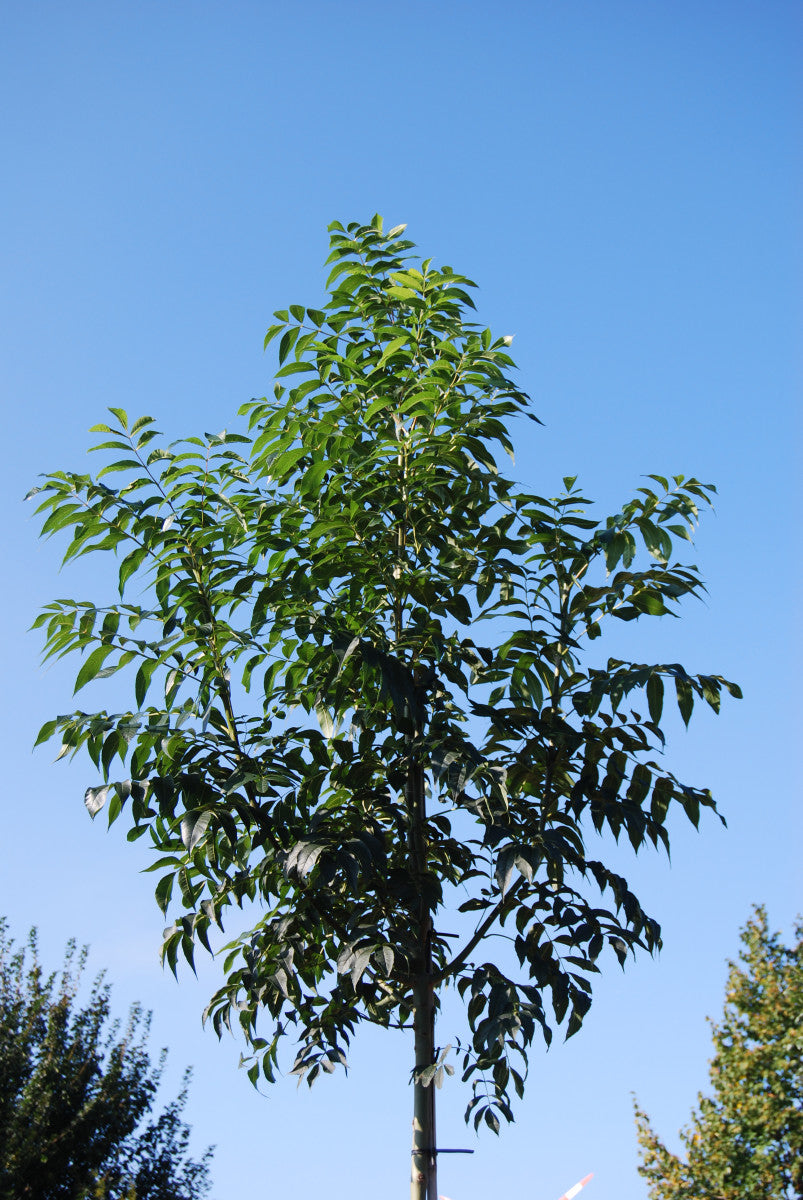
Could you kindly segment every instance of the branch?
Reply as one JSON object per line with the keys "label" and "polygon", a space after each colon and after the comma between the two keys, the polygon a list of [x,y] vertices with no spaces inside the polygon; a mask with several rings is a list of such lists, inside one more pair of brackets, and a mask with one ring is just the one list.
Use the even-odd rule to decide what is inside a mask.
{"label": "branch", "polygon": [[514,901],[517,900],[525,882],[524,878],[520,878],[516,884],[508,891],[507,896],[501,899],[481,923],[465,946],[447,966],[431,978],[435,988],[463,966],[472,952],[483,939],[496,921],[510,910]]}

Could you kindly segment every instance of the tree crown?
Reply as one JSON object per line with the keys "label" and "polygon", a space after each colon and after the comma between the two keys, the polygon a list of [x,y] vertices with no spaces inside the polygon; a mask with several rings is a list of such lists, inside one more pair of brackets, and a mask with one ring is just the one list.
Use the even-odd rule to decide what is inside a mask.
{"label": "tree crown", "polygon": [[803,924],[798,923],[793,944],[785,945],[778,933],[770,933],[765,908],[758,906],[742,931],[739,962],[730,964],[722,1020],[712,1025],[715,1054],[710,1064],[710,1095],[700,1095],[691,1122],[680,1134],[685,1158],[671,1153],[653,1131],[646,1115],[636,1107],[638,1136],[641,1149],[640,1173],[649,1183],[652,1200],[743,1200],[792,1200],[803,1195],[803,1044],[800,1021],[803,1004]]}
{"label": "tree crown", "polygon": [[154,1067],[146,1050],[150,1018],[137,1006],[131,1007],[126,1024],[111,1019],[110,986],[98,975],[83,1005],[77,999],[88,950],[77,953],[74,941],[68,945],[62,972],[44,975],[39,958],[36,931],[31,931],[26,948],[16,949],[0,919],[0,1197],[11,1200],[30,1195],[46,1200],[68,1197],[99,1200],[197,1200],[208,1193],[210,1148],[198,1162],[188,1156],[190,1131],[182,1119],[190,1073],[186,1074],[180,1096],[151,1118],[166,1056]]}
{"label": "tree crown", "polygon": [[[157,901],[182,909],[165,933],[164,957],[174,970],[232,906],[259,902],[265,911],[226,948],[224,983],[207,1010],[219,1033],[235,1017],[255,1051],[250,1076],[274,1078],[281,1035],[293,1030],[299,1042],[293,1070],[310,1081],[341,1062],[358,1023],[407,1024],[423,971],[434,988],[455,985],[466,1001],[470,1038],[461,1043],[463,1078],[474,1085],[467,1113],[498,1130],[498,1114],[511,1119],[509,1088],[522,1092],[529,1047],[537,1031],[551,1039],[551,1015],[574,1034],[590,1006],[591,978],[607,945],[622,963],[631,950],[658,946],[659,931],[623,878],[588,853],[589,841],[603,831],[668,848],[666,813],[676,803],[696,825],[711,793],[680,782],[660,760],[665,684],[671,685],[686,723],[698,696],[718,711],[722,689],[739,690],[718,675],[691,675],[679,663],[643,664],[614,658],[587,661],[606,624],[674,614],[680,600],[703,590],[697,568],[675,560],[714,489],[693,479],[651,476],[617,515],[596,520],[572,477],[559,497],[545,498],[517,487],[502,470],[512,418],[533,415],[514,377],[508,341],[469,321],[471,280],[413,257],[402,225],[386,233],[376,217],[370,225],[331,225],[329,300],[321,310],[294,305],[277,313],[265,344],[279,338],[275,393],[243,406],[249,429],[161,446],[152,419],[114,409],[97,450],[113,459],[95,476],[54,472],[38,490],[43,533],[71,532],[65,559],[106,550],[119,555],[119,603],[56,601],[39,616],[48,655],[83,652],[75,689],[131,667],[135,706],[122,713],[71,713],[47,722],[39,738],[60,737],[60,756],[86,749],[104,779],[85,796],[90,813],[130,814],[130,838],[149,836],[157,853]],[[515,925],[512,956],[478,957],[486,936],[508,921]],[[423,1072],[437,1084],[451,1067],[440,1055]],[[458,943],[443,928],[441,913],[456,910]],[[118,758],[130,777],[115,782]]]}

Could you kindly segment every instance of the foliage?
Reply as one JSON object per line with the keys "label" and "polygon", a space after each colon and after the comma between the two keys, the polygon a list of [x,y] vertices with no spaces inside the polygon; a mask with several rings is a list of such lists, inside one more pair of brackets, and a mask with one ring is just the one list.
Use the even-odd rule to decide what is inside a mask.
{"label": "foliage", "polygon": [[[687,724],[697,697],[719,710],[721,689],[739,690],[716,675],[690,675],[677,663],[645,664],[591,655],[605,625],[676,613],[678,602],[703,590],[697,569],[677,560],[714,488],[692,479],[651,476],[617,514],[598,521],[571,477],[561,495],[547,499],[516,487],[499,464],[512,450],[508,425],[518,415],[532,417],[527,396],[513,380],[509,341],[467,321],[472,281],[412,257],[401,226],[385,234],[379,217],[370,226],[332,224],[330,294],[324,308],[278,311],[265,343],[279,339],[275,394],[244,405],[249,432],[192,437],[164,447],[149,416],[132,421],[116,407],[97,450],[112,458],[95,476],[53,472],[37,490],[43,533],[69,532],[66,560],[109,550],[119,555],[119,603],[56,600],[39,617],[48,656],[83,653],[75,690],[131,667],[135,702],[129,712],[75,712],[49,721],[38,739],[60,738],[60,757],[86,749],[104,779],[85,796],[89,812],[130,817],[129,839],[148,835],[158,853],[156,899],[180,909],[165,936],[164,957],[174,971],[234,905],[262,905],[252,928],[228,945],[224,982],[207,1009],[218,1033],[235,1017],[253,1048],[250,1077],[274,1079],[283,1034],[297,1038],[294,1072],[310,1081],[341,1064],[357,1024],[417,1025],[415,1080],[426,1087],[454,1070],[421,1022],[447,984],[465,998],[470,1036],[458,1043],[464,1080],[473,1084],[466,1117],[499,1130],[499,1115],[512,1120],[511,1091],[522,1093],[529,1049],[538,1031],[550,1041],[553,1019],[573,1035],[591,1005],[591,980],[608,948],[618,958],[659,945],[659,928],[621,877],[590,852],[600,833],[668,848],[667,813],[677,804],[696,826],[702,808],[715,808],[709,791],[679,782],[661,758],[664,687],[670,686]],[[487,938],[507,922],[514,953],[479,954]]]}
{"label": "foliage", "polygon": [[803,925],[796,926],[796,943],[786,947],[778,934],[769,934],[765,909],[758,907],[742,932],[741,966],[731,962],[722,1022],[713,1026],[715,1054],[710,1066],[711,1097],[700,1096],[690,1125],[680,1133],[686,1158],[673,1155],[654,1133],[645,1114],[637,1108],[637,1123],[642,1159],[640,1174],[649,1181],[652,1200],[788,1200],[803,1197],[803,975]]}
{"label": "foliage", "polygon": [[138,1007],[132,1007],[125,1028],[110,1020],[110,988],[98,976],[83,1007],[76,1000],[87,951],[77,955],[74,943],[70,943],[61,975],[44,976],[39,962],[35,930],[30,936],[27,950],[15,950],[0,921],[0,1196],[4,1200],[74,1198],[83,1200],[194,1200],[207,1194],[209,1150],[198,1163],[188,1157],[189,1129],[182,1119],[189,1075],[177,1099],[150,1120],[164,1061],[164,1052],[157,1068],[152,1065],[145,1048],[149,1021]]}

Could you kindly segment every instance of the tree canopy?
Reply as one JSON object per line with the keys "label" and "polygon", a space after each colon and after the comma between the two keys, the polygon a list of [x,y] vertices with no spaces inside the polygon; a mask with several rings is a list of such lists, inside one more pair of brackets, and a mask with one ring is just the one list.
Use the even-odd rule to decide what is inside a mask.
{"label": "tree canopy", "polygon": [[16,950],[0,920],[0,1196],[5,1200],[171,1200],[199,1200],[208,1193],[210,1148],[198,1162],[189,1156],[190,1129],[182,1119],[189,1074],[178,1097],[158,1114],[153,1112],[166,1053],[154,1067],[146,1050],[149,1019],[138,1006],[132,1007],[125,1025],[110,1019],[110,988],[99,975],[83,1004],[77,996],[87,954],[70,943],[61,973],[43,974],[34,930],[26,948]]}
{"label": "tree canopy", "polygon": [[793,945],[785,945],[778,933],[770,933],[765,909],[758,907],[742,932],[739,962],[730,964],[722,1021],[712,1025],[715,1053],[710,1065],[710,1096],[700,1095],[690,1123],[680,1134],[683,1156],[672,1153],[654,1132],[644,1111],[636,1109],[641,1158],[640,1174],[648,1181],[651,1200],[799,1200],[803,1195],[803,927],[798,924]]}
{"label": "tree canopy", "polygon": [[[353,1031],[363,1022],[416,1029],[414,1195],[434,1195],[434,1089],[454,1067],[433,1033],[440,991],[454,986],[466,1003],[468,1032],[451,1039],[470,1095],[466,1117],[497,1130],[524,1086],[529,1049],[538,1031],[549,1042],[554,1021],[574,1034],[589,1009],[592,978],[609,951],[622,963],[632,951],[659,946],[659,928],[621,877],[596,856],[599,834],[668,849],[667,814],[677,805],[696,826],[702,808],[715,809],[709,790],[678,781],[663,759],[662,713],[667,685],[687,723],[697,697],[719,710],[721,691],[739,689],[715,674],[693,675],[676,662],[647,664],[594,653],[607,626],[673,614],[704,587],[696,568],[678,559],[714,489],[692,478],[649,476],[617,514],[597,519],[572,477],[558,496],[544,497],[513,484],[502,464],[513,452],[509,425],[520,415],[537,420],[515,376],[509,341],[470,321],[472,281],[450,269],[414,258],[402,225],[385,233],[379,217],[367,226],[332,224],[328,299],[320,309],[295,305],[276,313],[265,342],[279,341],[274,395],[244,404],[247,429],[162,445],[152,420],[113,409],[96,450],[108,459],[96,476],[55,471],[36,489],[43,534],[69,533],[66,560],[111,551],[118,556],[119,602],[56,600],[39,617],[48,655],[83,654],[75,689],[131,668],[134,703],[123,712],[73,712],[48,721],[39,739],[60,738],[60,757],[85,749],[104,778],[85,795],[90,813],[128,814],[130,839],[148,835],[157,853],[157,902],[179,909],[165,935],[164,956],[174,971],[234,906],[262,905],[253,925],[225,949],[224,982],[207,1009],[217,1031],[237,1022],[255,1053],[248,1072],[273,1081],[286,1034],[298,1043],[291,1070],[310,1081],[344,1063]],[[492,955],[486,941],[506,923],[515,930]]]}

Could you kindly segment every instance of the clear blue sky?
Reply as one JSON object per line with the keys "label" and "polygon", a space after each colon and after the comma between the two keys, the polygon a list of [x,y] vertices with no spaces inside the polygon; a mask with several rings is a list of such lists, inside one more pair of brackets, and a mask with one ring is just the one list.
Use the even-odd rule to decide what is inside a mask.
{"label": "clear blue sky", "polygon": [[289,1079],[264,1100],[237,1070],[239,1048],[200,1031],[200,1010],[215,981],[214,964],[177,984],[156,963],[162,927],[143,850],[89,822],[81,804],[92,766],[51,764],[49,751],[29,751],[41,722],[72,707],[70,670],[38,668],[38,640],[25,632],[39,605],[58,595],[91,594],[103,583],[93,567],[57,574],[57,544],[40,545],[21,498],[41,470],[84,467],[87,430],[111,404],[154,415],[170,436],[229,427],[238,404],[269,389],[272,366],[261,341],[274,308],[321,299],[328,221],[384,217],[406,223],[422,252],[477,279],[481,319],[500,334],[515,333],[514,351],[544,428],[517,429],[517,475],[547,494],[573,473],[602,504],[617,508],[647,471],[692,473],[719,486],[718,512],[704,521],[695,552],[710,594],[680,622],[661,622],[643,652],[740,680],[747,699],[671,732],[670,759],[678,773],[715,790],[730,830],[708,820],[699,836],[676,821],[672,868],[655,855],[617,857],[665,929],[664,954],[603,976],[585,1030],[573,1041],[533,1055],[528,1093],[512,1129],[477,1140],[461,1124],[465,1098],[454,1083],[441,1094],[440,1143],[477,1150],[441,1161],[441,1191],[456,1200],[504,1196],[551,1200],[590,1170],[589,1200],[643,1200],[629,1098],[633,1090],[671,1143],[705,1080],[709,1046],[705,1015],[719,1012],[727,960],[754,900],[767,903],[772,924],[788,932],[800,901],[800,489],[795,476],[801,394],[800,187],[795,68],[799,68],[803,12],[796,0],[643,0],[367,3],[362,0],[95,3],[5,0],[0,39],[3,442],[3,827],[0,904],[19,937],[35,922],[52,965],[69,935],[91,944],[93,968],[108,967],[119,1011],[136,998],[155,1009],[153,1045],[170,1044],[175,1079],[188,1061],[196,1068],[189,1113],[199,1147],[216,1142],[216,1200],[289,1194],[330,1199],[406,1196],[410,1112],[409,1045],[380,1035],[357,1040],[351,1073],[299,1093]]}

